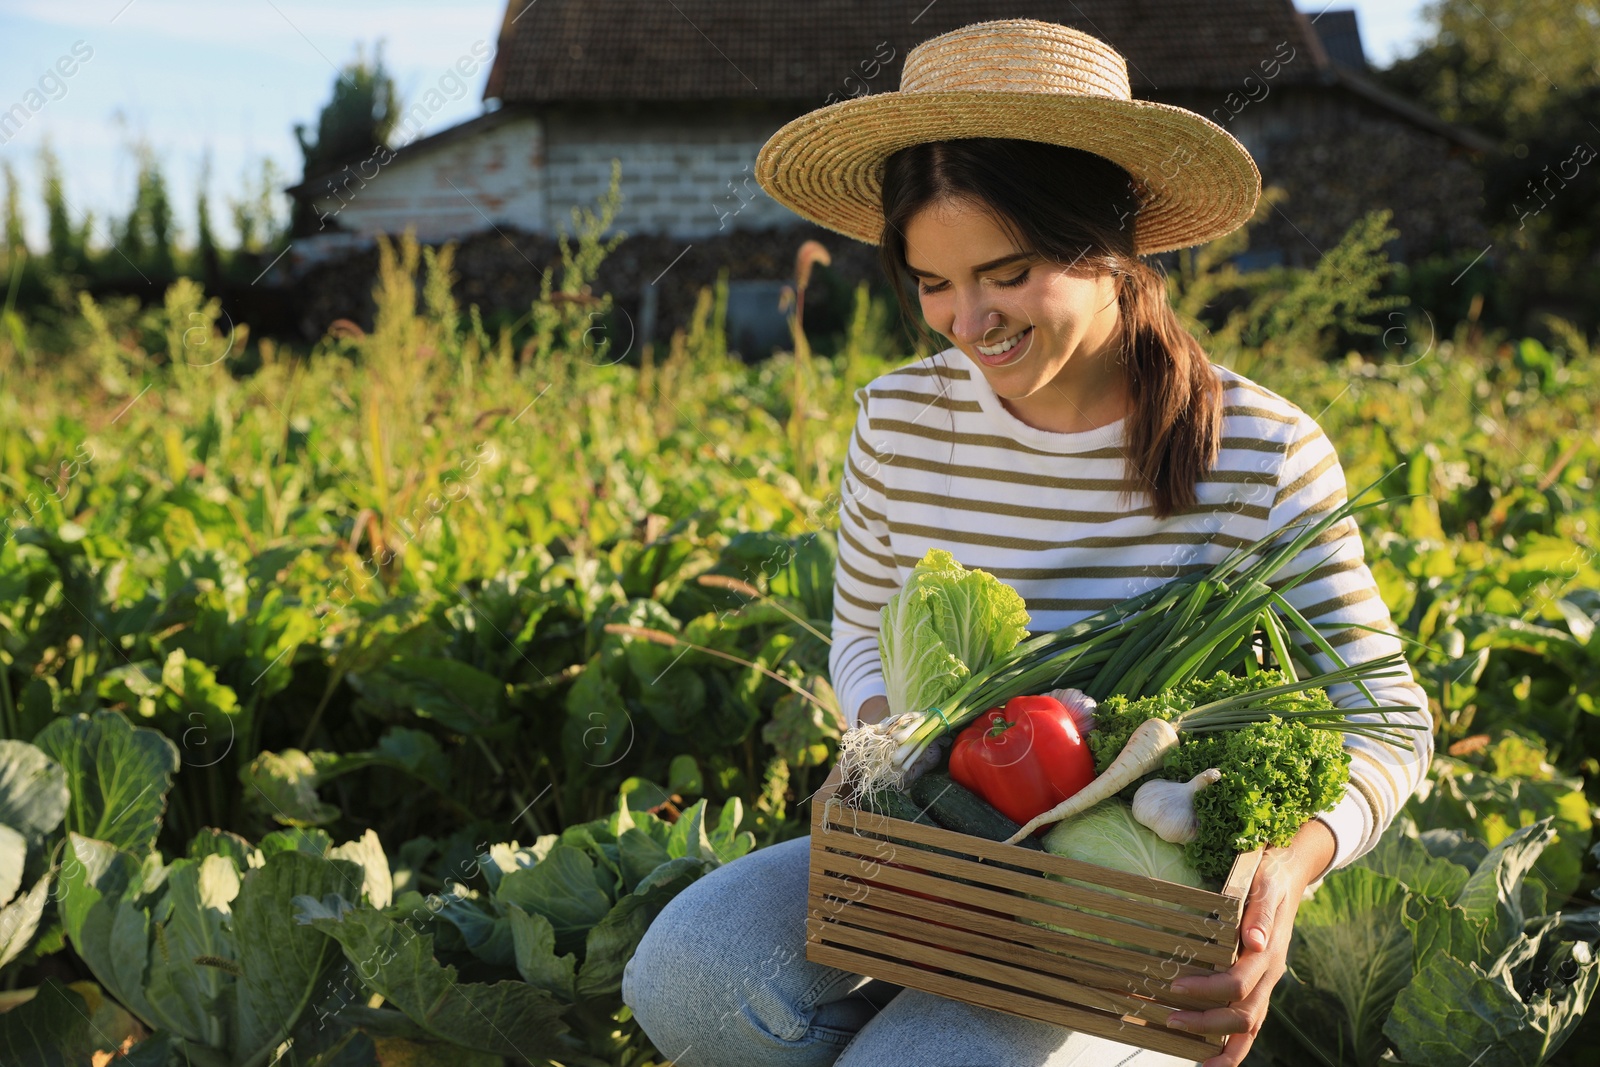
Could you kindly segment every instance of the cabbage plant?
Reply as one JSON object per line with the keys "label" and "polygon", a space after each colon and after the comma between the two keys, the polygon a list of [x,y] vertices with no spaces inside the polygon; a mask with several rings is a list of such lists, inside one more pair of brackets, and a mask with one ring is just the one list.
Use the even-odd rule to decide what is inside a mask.
{"label": "cabbage plant", "polygon": [[1596,911],[1551,914],[1544,884],[1527,876],[1555,834],[1550,816],[1515,830],[1490,849],[1457,830],[1419,830],[1404,814],[1396,819],[1376,848],[1348,866],[1332,872],[1298,910],[1285,978],[1272,997],[1273,1024],[1264,1033],[1278,1062],[1300,1063],[1308,1052],[1341,1063],[1411,1064],[1420,1067],[1527,1067],[1547,1062],[1572,1034],[1600,983],[1600,963],[1596,959]]}

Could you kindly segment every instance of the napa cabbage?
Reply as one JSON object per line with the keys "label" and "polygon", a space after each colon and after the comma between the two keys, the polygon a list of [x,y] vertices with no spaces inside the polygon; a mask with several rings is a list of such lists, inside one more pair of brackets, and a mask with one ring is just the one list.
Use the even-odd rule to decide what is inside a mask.
{"label": "napa cabbage", "polygon": [[1030,618],[1021,595],[986,571],[964,568],[949,551],[931,548],[913,569],[903,585],[880,610],[879,649],[891,716],[910,711],[924,712],[948,699],[970,676],[1013,649],[1026,635]]}

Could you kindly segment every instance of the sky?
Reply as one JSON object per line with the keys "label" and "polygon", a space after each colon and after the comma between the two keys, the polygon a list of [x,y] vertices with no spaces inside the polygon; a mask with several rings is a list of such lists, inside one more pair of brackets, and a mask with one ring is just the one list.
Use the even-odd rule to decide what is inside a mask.
{"label": "sky", "polygon": [[[292,129],[297,122],[313,127],[339,69],[363,48],[369,57],[379,44],[405,110],[480,43],[495,44],[506,0],[0,0],[0,112],[43,101],[19,128],[0,127],[0,160],[17,172],[32,247],[43,245],[43,213],[38,193],[39,149],[48,141],[62,163],[66,198],[75,223],[92,214],[91,241],[109,244],[108,219],[129,210],[138,166],[134,146],[146,144],[161,164],[176,209],[180,245],[193,243],[195,198],[208,155],[213,224],[223,245],[234,243],[227,202],[261,180],[262,162],[272,159],[285,187],[299,180],[302,157]],[[1426,31],[1420,0],[1300,0],[1299,7],[1313,17],[1326,8],[1356,8],[1368,60],[1380,67],[1413,50]],[[480,113],[488,67],[484,64],[467,88],[433,115],[421,133],[433,133]]]}

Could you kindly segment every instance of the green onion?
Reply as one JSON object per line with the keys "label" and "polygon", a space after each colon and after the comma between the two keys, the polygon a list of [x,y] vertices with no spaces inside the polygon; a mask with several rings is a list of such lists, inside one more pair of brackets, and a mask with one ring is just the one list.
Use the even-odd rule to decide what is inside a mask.
{"label": "green onion", "polygon": [[[1242,661],[1254,668],[1254,640],[1260,632],[1291,683],[1187,711],[1180,729],[1199,731],[1234,728],[1274,716],[1299,718],[1308,725],[1358,734],[1396,745],[1406,744],[1402,730],[1424,728],[1416,722],[1391,722],[1386,712],[1417,710],[1409,705],[1380,705],[1365,682],[1369,679],[1402,675],[1404,671],[1377,673],[1384,667],[1405,665],[1401,652],[1351,668],[1327,640],[1283,595],[1317,569],[1314,565],[1275,587],[1271,578],[1329,529],[1364,510],[1408,497],[1359,502],[1382,478],[1319,518],[1302,519],[1235,550],[1208,571],[1187,574],[1060,629],[1028,638],[984,669],[975,673],[937,709],[907,712],[890,721],[853,730],[840,742],[844,781],[863,791],[893,782],[942,734],[959,730],[983,712],[1015,696],[1076,687],[1098,701],[1118,694],[1133,698],[1159,693]],[[1263,695],[1330,685],[1349,681],[1360,687],[1384,722],[1357,722],[1347,717],[1360,708],[1286,713],[1260,704]],[[1291,638],[1291,627],[1338,665],[1334,670],[1299,680],[1292,659],[1310,660]],[[1269,548],[1275,540],[1296,529],[1300,532],[1278,548]]]}

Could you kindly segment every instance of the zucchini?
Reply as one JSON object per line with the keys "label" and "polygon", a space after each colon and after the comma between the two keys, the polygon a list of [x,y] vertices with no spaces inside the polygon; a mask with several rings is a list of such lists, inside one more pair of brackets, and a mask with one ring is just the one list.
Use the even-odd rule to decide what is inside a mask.
{"label": "zucchini", "polygon": [[941,825],[904,792],[890,788],[884,788],[865,796],[861,804],[861,810],[871,813],[929,826]]}
{"label": "zucchini", "polygon": [[[919,776],[910,787],[911,799],[922,806],[941,825],[948,829],[995,841],[1002,841],[1016,833],[1021,827],[976,794],[957,783],[947,773],[930,771]],[[1042,845],[1031,835],[1015,843],[1023,847],[1043,852]]]}

